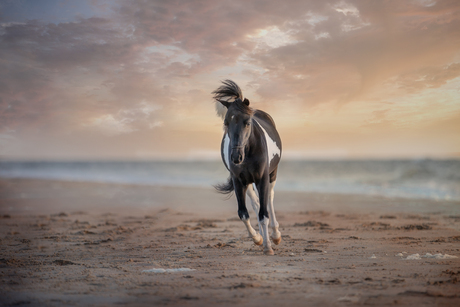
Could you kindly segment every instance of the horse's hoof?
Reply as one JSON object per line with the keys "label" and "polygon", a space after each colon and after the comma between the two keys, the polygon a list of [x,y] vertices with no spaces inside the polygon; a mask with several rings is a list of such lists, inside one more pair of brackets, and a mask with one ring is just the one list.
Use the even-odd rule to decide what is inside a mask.
{"label": "horse's hoof", "polygon": [[267,255],[274,255],[274,253],[273,249],[269,248],[270,249],[264,249],[264,254]]}
{"label": "horse's hoof", "polygon": [[278,238],[271,237],[272,240],[275,245],[278,245],[281,241],[281,236]]}
{"label": "horse's hoof", "polygon": [[263,244],[263,238],[260,234],[256,237],[251,238],[253,239],[254,244],[259,246]]}

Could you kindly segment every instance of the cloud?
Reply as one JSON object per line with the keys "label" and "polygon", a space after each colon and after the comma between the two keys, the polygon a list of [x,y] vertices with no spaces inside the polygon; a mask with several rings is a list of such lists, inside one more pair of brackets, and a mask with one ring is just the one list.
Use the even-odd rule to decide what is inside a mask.
{"label": "cloud", "polygon": [[83,124],[84,127],[93,128],[107,135],[116,135],[130,133],[147,127],[151,129],[163,126],[163,122],[155,119],[155,112],[161,109],[161,106],[160,106],[143,101],[137,107],[128,109],[121,109],[115,114],[105,114],[91,119],[87,122]]}
{"label": "cloud", "polygon": [[[407,101],[416,95],[420,104],[435,104],[426,92],[439,90],[433,96],[449,97],[443,91],[446,86],[457,81],[460,71],[458,59],[460,47],[460,5],[457,1],[366,1],[362,0],[324,1],[216,1],[212,0],[168,1],[129,0],[112,2],[89,2],[94,10],[59,23],[56,19],[36,19],[5,20],[0,25],[0,134],[13,129],[18,139],[40,135],[49,136],[77,134],[82,139],[97,131],[119,138],[147,133],[151,137],[158,137],[166,127],[178,134],[199,133],[215,128],[220,132],[220,123],[214,118],[210,92],[218,86],[221,79],[233,78],[242,86],[253,106],[275,112],[281,128],[294,126],[302,132],[306,114],[323,114],[316,119],[337,128],[347,104],[353,110],[346,114],[356,120],[356,126],[369,125],[380,131],[400,122],[401,101]],[[426,120],[436,121],[454,108],[452,102],[435,106],[443,111],[430,114]],[[405,113],[408,123],[416,123],[420,115]],[[166,140],[163,145],[178,149],[172,141]],[[424,110],[434,110],[433,106],[425,106]],[[335,109],[331,112],[320,113],[326,109]]]}
{"label": "cloud", "polygon": [[441,67],[423,67],[416,70],[399,75],[396,81],[400,88],[405,90],[409,92],[413,92],[422,90],[426,88],[437,88],[445,84],[449,81],[454,79],[460,76],[460,63],[454,63]]}
{"label": "cloud", "polygon": [[[308,104],[314,104],[331,101],[346,102],[362,97],[391,78],[425,66],[443,67],[451,63],[460,50],[460,41],[453,37],[460,37],[460,5],[455,2],[445,2],[430,6],[422,6],[417,3],[411,5],[406,2],[380,2],[352,1],[343,8],[339,3],[321,11],[327,18],[314,26],[296,30],[298,43],[254,54],[252,58],[256,65],[267,68],[266,87],[272,87],[274,83],[288,90],[291,95],[297,95]],[[293,75],[310,76],[303,81],[293,82]],[[362,21],[361,26],[350,29],[343,28],[349,24],[358,24],[357,17]],[[328,38],[320,40],[316,39],[319,33],[328,33]],[[258,93],[265,99],[273,99],[261,89]],[[356,81],[342,84],[351,78]],[[305,91],[310,86],[311,90]]]}

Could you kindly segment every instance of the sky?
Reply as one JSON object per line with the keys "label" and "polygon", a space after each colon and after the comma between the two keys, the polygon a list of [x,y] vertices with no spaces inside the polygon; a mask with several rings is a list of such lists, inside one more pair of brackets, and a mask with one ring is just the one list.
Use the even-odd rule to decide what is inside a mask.
{"label": "sky", "polygon": [[285,159],[426,158],[460,158],[460,2],[456,0],[335,1],[297,0],[220,1],[216,0],[163,1],[131,0],[116,1],[100,0],[0,0],[0,159],[54,160],[181,159],[219,159],[222,134],[222,121],[216,114],[211,92],[220,86],[222,80],[231,79],[240,86],[251,107],[268,112],[274,119],[283,142],[283,155]]}

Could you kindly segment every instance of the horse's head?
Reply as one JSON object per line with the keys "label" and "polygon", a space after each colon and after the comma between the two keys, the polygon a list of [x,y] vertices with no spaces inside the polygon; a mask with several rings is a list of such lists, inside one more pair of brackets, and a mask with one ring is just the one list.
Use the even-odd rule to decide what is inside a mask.
{"label": "horse's head", "polygon": [[230,157],[231,161],[236,165],[241,164],[245,158],[245,148],[247,145],[252,129],[252,121],[253,111],[249,106],[249,100],[245,99],[242,101],[240,98],[232,102],[222,101],[218,100],[228,109],[226,113],[224,121],[225,133],[227,133],[231,143],[229,145],[231,150]]}

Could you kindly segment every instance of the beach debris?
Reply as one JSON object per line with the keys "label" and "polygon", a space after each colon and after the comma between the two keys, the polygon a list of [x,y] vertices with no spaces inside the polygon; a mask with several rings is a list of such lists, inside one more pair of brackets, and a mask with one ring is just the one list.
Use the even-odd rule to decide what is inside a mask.
{"label": "beach debris", "polygon": [[186,300],[197,300],[200,298],[195,296],[191,296],[188,294],[185,296],[178,297],[181,299]]}
{"label": "beach debris", "polygon": [[87,230],[81,230],[83,231],[79,231],[75,233],[73,234],[75,235],[92,235],[97,234],[97,233]]}
{"label": "beach debris", "polygon": [[230,287],[231,290],[235,289],[246,288],[257,288],[261,286],[260,284],[256,283],[239,283],[241,284],[234,285]]}
{"label": "beach debris", "polygon": [[403,259],[408,260],[421,260],[421,258],[443,259],[454,259],[458,258],[457,256],[445,254],[444,255],[439,253],[437,254],[426,253],[425,255],[421,256],[417,253],[418,254],[414,254],[407,256],[408,257]]}
{"label": "beach debris", "polygon": [[368,258],[371,259],[376,259],[377,258],[375,254],[372,254],[372,256]]}
{"label": "beach debris", "polygon": [[68,217],[68,214],[64,212],[61,212],[56,214],[52,214],[49,216],[54,217]]}
{"label": "beach debris", "polygon": [[63,266],[66,265],[73,265],[77,264],[71,261],[59,259],[52,262],[54,263],[54,264]]}
{"label": "beach debris", "polygon": [[323,251],[319,249],[309,248],[305,248],[305,250],[303,251],[308,252],[319,252],[319,253],[323,252]]}
{"label": "beach debris", "polygon": [[407,225],[399,227],[396,229],[409,230],[431,230],[432,228],[433,227],[427,224],[409,224],[411,225]]}
{"label": "beach debris", "polygon": [[315,221],[308,221],[304,223],[296,223],[295,222],[294,227],[327,227],[330,225],[326,223],[323,223]]}
{"label": "beach debris", "polygon": [[393,215],[382,215],[381,214],[380,219],[396,219],[397,217]]}
{"label": "beach debris", "polygon": [[144,270],[141,272],[150,273],[167,273],[182,272],[186,272],[195,271],[195,269],[185,268],[176,268],[170,269],[158,268],[154,268],[152,269]]}
{"label": "beach debris", "polygon": [[402,257],[405,255],[403,253],[399,253],[394,256]]}

